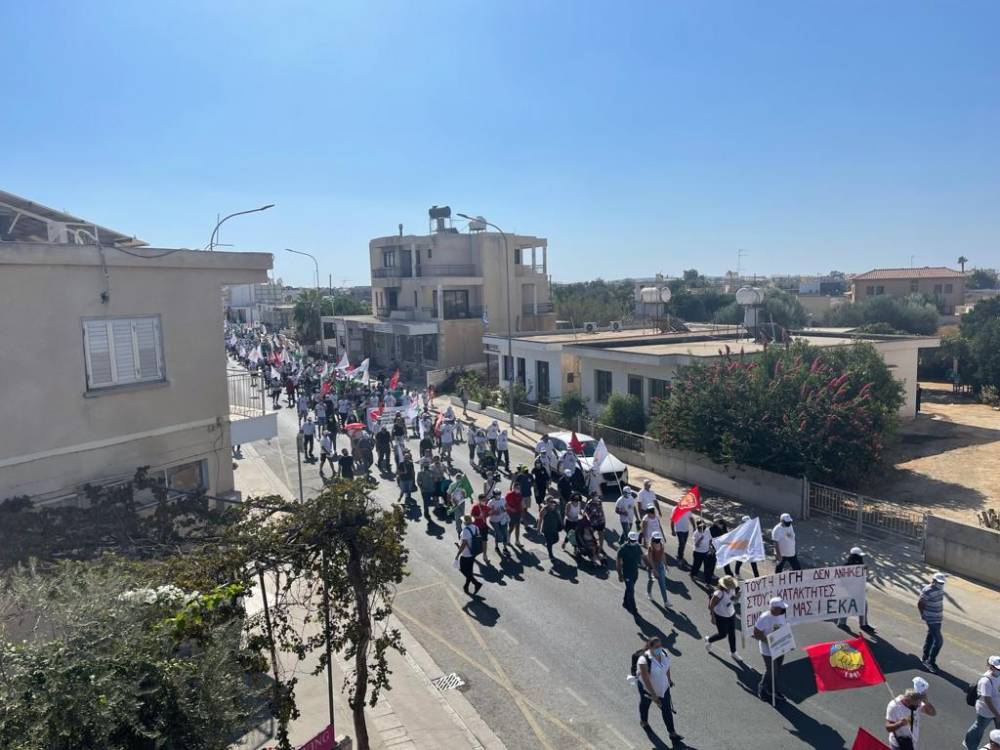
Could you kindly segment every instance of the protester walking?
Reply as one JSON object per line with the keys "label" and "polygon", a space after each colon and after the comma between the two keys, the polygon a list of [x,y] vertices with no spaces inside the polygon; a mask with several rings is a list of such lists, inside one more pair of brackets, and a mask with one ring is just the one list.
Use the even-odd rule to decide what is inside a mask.
{"label": "protester walking", "polygon": [[475,546],[482,543],[479,529],[473,522],[473,517],[466,515],[464,519],[464,526],[460,534],[460,541],[455,545],[459,548],[455,558],[459,563],[459,568],[465,580],[463,591],[470,596],[469,587],[471,584],[474,588],[471,596],[477,595],[483,584],[474,577],[474,562],[477,551]]}
{"label": "protester walking", "polygon": [[772,701],[772,683],[774,686],[774,697],[778,700],[786,700],[781,691],[781,667],[785,656],[772,657],[767,639],[768,635],[786,624],[786,616],[787,604],[780,597],[775,597],[769,600],[769,610],[760,614],[755,623],[753,630],[753,637],[759,642],[759,649],[765,665],[765,672],[758,686],[757,694],[761,700]]}
{"label": "protester walking", "polygon": [[489,518],[490,512],[487,495],[481,493],[471,508],[471,515],[480,532],[481,546],[484,564],[490,565],[488,554],[488,530],[487,519]]}
{"label": "protester walking", "polygon": [[549,484],[551,480],[550,475],[548,470],[540,459],[536,459],[531,473],[532,477],[535,500],[540,512],[544,504]]}
{"label": "protester walking", "polygon": [[[749,561],[754,578],[760,577],[756,559]],[[734,567],[734,576],[738,579],[743,564],[743,560],[737,560]],[[745,523],[751,520],[750,515],[743,515],[741,519],[741,524]]]}
{"label": "protester walking", "polygon": [[974,720],[965,735],[965,746],[967,750],[977,750],[980,741],[986,728],[992,723],[995,729],[1000,729],[1000,696],[997,691],[1000,687],[1000,656],[995,655],[989,657],[987,661],[987,669],[978,680],[975,686]]}
{"label": "protester walking", "polygon": [[410,454],[407,450],[404,454],[402,462],[398,463],[396,469],[396,476],[399,489],[399,495],[396,501],[404,500],[408,506],[412,501],[412,493],[416,489],[415,478],[415,468]]}
{"label": "protester walking", "polygon": [[926,698],[926,694],[922,694],[915,689],[909,688],[902,694],[895,697],[887,704],[885,719],[885,729],[888,733],[888,744],[895,750],[920,750],[919,738],[921,715],[927,715],[932,717],[936,715],[936,709]]}
{"label": "protester walking", "polygon": [[354,479],[354,458],[345,447],[338,459],[338,465],[341,478],[348,480]]}
{"label": "protester walking", "polygon": [[630,531],[635,528],[636,508],[637,503],[634,490],[630,486],[625,486],[621,495],[616,502],[615,507],[615,512],[618,517],[621,529],[620,539],[619,540],[620,544],[624,544]]}
{"label": "protester walking", "polygon": [[[423,505],[423,515],[425,519],[430,520],[430,507],[434,502],[437,490],[437,483],[432,473],[428,464],[421,463],[419,471],[417,472],[416,479],[417,486],[420,492]],[[460,523],[461,516],[456,517],[456,523]]]}
{"label": "protester walking", "polygon": [[699,569],[703,569],[703,580],[710,585],[714,574],[714,566],[709,568],[708,563],[711,544],[711,537],[703,521],[699,519],[696,523],[696,529],[693,539],[693,563],[689,572],[691,579],[695,580]]}
{"label": "protester walking", "polygon": [[624,592],[622,606],[631,613],[636,614],[637,610],[634,594],[642,553],[642,549],[639,543],[639,532],[629,531],[625,541],[619,548],[616,557],[616,568],[620,581],[624,583]]}
{"label": "protester walking", "polygon": [[329,434],[324,434],[320,441],[321,455],[319,465],[319,472],[322,476],[325,463],[329,463],[332,472],[336,473],[336,468],[334,464],[334,449],[333,442]]}
{"label": "protester walking", "polygon": [[315,425],[311,417],[306,416],[305,420],[300,426],[300,432],[302,436],[303,454],[308,461],[315,460],[314,453],[314,447]]}
{"label": "protester walking", "polygon": [[[510,520],[506,508],[506,502],[497,489],[488,502],[489,511],[488,519],[495,541],[495,549],[499,558],[503,554],[509,555],[508,533]],[[504,547],[501,553],[501,543]]]}
{"label": "protester walking", "polygon": [[734,597],[738,595],[738,586],[737,581],[733,576],[727,575],[720,579],[715,590],[709,600],[708,609],[712,624],[716,627],[717,634],[704,637],[707,652],[711,650],[712,643],[727,638],[731,656],[735,661],[742,661],[736,649],[736,625]]}
{"label": "protester walking", "polygon": [[663,601],[664,608],[669,608],[670,604],[667,593],[666,580],[666,552],[661,531],[653,532],[649,545],[645,552],[644,557],[648,575],[647,584],[647,598],[652,600],[652,593],[653,581],[655,576]]}
{"label": "protester walking", "polygon": [[541,510],[538,522],[538,526],[544,538],[544,542],[548,553],[549,560],[554,562],[553,547],[558,541],[561,524],[559,509],[553,497],[546,497],[544,505]]}
{"label": "protester walking", "polygon": [[516,546],[521,547],[520,536],[522,516],[524,509],[524,497],[517,482],[513,482],[511,488],[506,495],[504,499],[505,507],[509,520],[509,534],[513,537]]}
{"label": "protester walking", "polygon": [[680,515],[676,520],[671,519],[670,527],[672,536],[677,537],[677,559],[679,567],[686,572],[689,567],[685,559],[685,551],[690,529],[690,518],[691,514],[688,512]]}
{"label": "protester walking", "polygon": [[790,567],[795,570],[801,570],[801,566],[797,558],[795,535],[792,516],[788,512],[781,515],[779,524],[772,529],[771,536],[775,549],[776,573],[780,573],[785,567]]}
{"label": "protester walking", "polygon": [[931,583],[923,587],[917,602],[918,610],[927,629],[921,661],[926,670],[933,673],[937,671],[936,659],[943,645],[942,627],[943,619],[944,586],[947,578],[946,574],[939,572],[933,575]]}
{"label": "protester walking", "polygon": [[667,729],[670,740],[676,742],[684,738],[675,731],[670,690],[674,685],[671,675],[671,661],[659,638],[655,637],[648,640],[646,651],[637,659],[640,725],[644,730],[649,731],[648,715],[651,704],[655,703],[660,710],[661,717]]}
{"label": "protester walking", "polygon": [[655,509],[656,516],[661,516],[662,513],[659,501],[651,486],[652,482],[649,478],[643,481],[643,489],[637,494],[637,521],[641,522],[650,508]]}
{"label": "protester walking", "polygon": [[[862,549],[856,546],[851,548],[844,562],[845,566],[861,565],[865,565],[865,561]],[[866,598],[865,611],[859,615],[859,626],[861,630],[873,634],[877,633],[877,629],[871,626],[868,617],[868,605]],[[845,617],[838,620],[838,627],[847,627],[847,618]]]}

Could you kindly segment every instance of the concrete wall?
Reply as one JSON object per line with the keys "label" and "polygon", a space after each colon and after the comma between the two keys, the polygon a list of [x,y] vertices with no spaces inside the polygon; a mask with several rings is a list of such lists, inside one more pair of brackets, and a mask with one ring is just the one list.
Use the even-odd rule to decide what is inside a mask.
{"label": "concrete wall", "polygon": [[[131,474],[142,464],[156,468],[207,459],[211,492],[228,493],[233,486],[228,427],[229,412],[220,291],[222,284],[263,280],[272,261],[269,254],[177,252],[160,258],[135,258],[106,247],[107,289],[97,247],[2,244],[0,249],[0,368],[5,388],[0,417],[8,429],[0,431],[0,498],[21,494],[48,497],[74,493],[82,483]],[[88,392],[81,320],[86,317],[140,316],[160,315],[165,380]],[[150,257],[163,251],[149,250]]]}
{"label": "concrete wall", "polygon": [[926,533],[924,547],[925,562],[943,570],[995,586],[1000,586],[1000,533],[992,530],[960,523],[931,515],[926,518]]}

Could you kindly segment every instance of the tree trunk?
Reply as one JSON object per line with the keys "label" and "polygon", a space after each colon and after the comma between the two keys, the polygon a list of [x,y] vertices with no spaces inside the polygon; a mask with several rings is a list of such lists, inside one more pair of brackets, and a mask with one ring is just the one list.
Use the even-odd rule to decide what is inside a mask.
{"label": "tree trunk", "polygon": [[369,750],[369,741],[364,711],[366,702],[368,685],[368,672],[367,657],[368,647],[371,637],[371,624],[368,603],[367,588],[362,569],[360,554],[353,539],[349,546],[349,553],[347,569],[349,579],[355,598],[356,613],[359,631],[355,657],[355,684],[353,694],[349,702],[352,710],[358,750]]}

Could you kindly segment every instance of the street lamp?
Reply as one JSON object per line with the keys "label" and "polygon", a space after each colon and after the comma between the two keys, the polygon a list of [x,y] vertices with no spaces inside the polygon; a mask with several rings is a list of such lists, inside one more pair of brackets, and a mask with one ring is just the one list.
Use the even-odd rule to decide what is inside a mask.
{"label": "street lamp", "polygon": [[321,352],[325,357],[326,351],[322,319],[322,309],[320,293],[320,279],[318,267],[318,262],[314,255],[306,252],[285,248],[286,251],[292,253],[308,257],[313,261],[315,268],[316,302],[317,306],[317,316],[319,324],[319,334],[321,346]]}
{"label": "street lamp", "polygon": [[276,204],[268,204],[257,208],[236,212],[230,214],[217,221],[217,223],[212,233],[207,249],[210,251],[214,250],[216,237],[220,226],[229,219],[235,216],[264,211],[273,207]]}
{"label": "street lamp", "polygon": [[506,283],[507,333],[507,355],[511,370],[509,384],[508,400],[509,420],[511,431],[514,432],[514,392],[515,372],[514,361],[512,353],[512,334],[509,245],[507,235],[496,225],[481,217],[472,217],[462,213],[457,213],[456,215],[469,221],[478,221],[485,225],[493,228],[502,235],[504,246],[505,274]]}

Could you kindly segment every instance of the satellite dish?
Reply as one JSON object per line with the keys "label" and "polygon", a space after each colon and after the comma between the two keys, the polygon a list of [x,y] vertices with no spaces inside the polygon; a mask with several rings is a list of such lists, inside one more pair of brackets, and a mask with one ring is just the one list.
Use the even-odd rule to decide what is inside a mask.
{"label": "satellite dish", "polygon": [[763,300],[763,295],[760,289],[752,287],[746,286],[740,288],[736,293],[736,299],[737,303],[743,306],[753,306],[760,305]]}
{"label": "satellite dish", "polygon": [[659,292],[659,298],[663,303],[667,303],[671,300],[672,295],[671,291],[669,287],[663,287]]}

